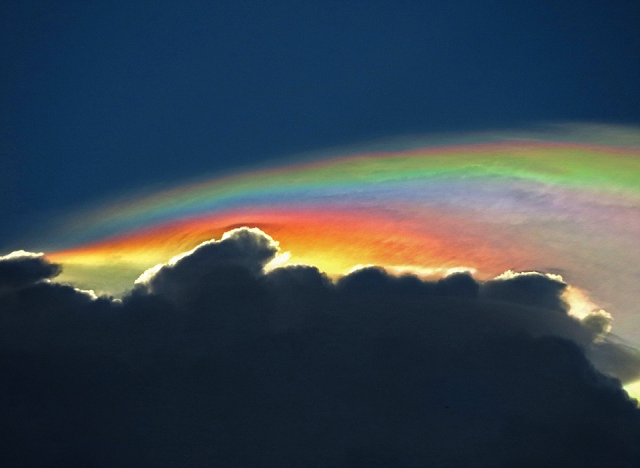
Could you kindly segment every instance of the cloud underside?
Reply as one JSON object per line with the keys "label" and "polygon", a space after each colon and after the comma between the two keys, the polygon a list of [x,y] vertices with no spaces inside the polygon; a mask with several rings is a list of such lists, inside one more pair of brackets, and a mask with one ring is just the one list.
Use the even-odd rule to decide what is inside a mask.
{"label": "cloud underside", "polygon": [[144,273],[121,301],[102,297],[49,281],[61,271],[40,255],[21,252],[0,259],[0,406],[5,410],[0,421],[0,457],[4,466],[167,467],[233,466],[388,467],[446,466],[465,467],[619,467],[640,466],[640,412],[619,383],[639,378],[638,352],[610,341],[608,316],[595,314],[579,320],[569,315],[562,294],[568,286],[556,277],[535,273],[510,275],[481,283],[467,273],[456,273],[434,282],[408,275],[396,277],[377,267],[363,268],[333,281],[312,266],[287,266],[265,271],[264,267],[279,253],[277,242],[257,229],[241,228]]}

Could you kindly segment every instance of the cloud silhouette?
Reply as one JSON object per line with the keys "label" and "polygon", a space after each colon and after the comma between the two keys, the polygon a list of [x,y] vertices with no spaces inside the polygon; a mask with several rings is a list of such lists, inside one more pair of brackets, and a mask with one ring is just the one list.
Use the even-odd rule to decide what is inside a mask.
{"label": "cloud silhouette", "polygon": [[567,286],[557,275],[551,275],[534,272],[516,273],[508,272],[484,284],[482,290],[483,297],[520,304],[527,306],[533,306],[565,313],[568,312],[568,304],[563,300],[562,295]]}
{"label": "cloud silhouette", "polygon": [[139,288],[144,288],[147,292],[166,295],[171,295],[181,289],[189,289],[206,281],[208,275],[213,274],[222,268],[235,267],[246,270],[253,275],[259,273],[268,262],[274,258],[278,251],[278,245],[272,238],[256,228],[240,228],[225,233],[220,241],[213,240],[205,242],[188,252],[173,258],[166,265],[159,265],[146,271],[136,282]]}
{"label": "cloud silhouette", "polygon": [[122,300],[95,296],[66,285],[43,281],[59,270],[41,257],[21,253],[6,271],[35,271],[24,280],[6,279],[4,284],[21,284],[0,291],[0,404],[4,411],[0,424],[0,460],[4,466],[56,466],[82,459],[83,466],[118,467],[232,466],[391,467],[444,466],[469,467],[640,467],[640,410],[622,389],[619,379],[637,379],[639,353],[609,340],[606,325],[593,318],[580,320],[568,314],[562,295],[567,285],[558,278],[538,273],[510,274],[483,283],[463,272],[435,281],[423,281],[412,275],[395,276],[378,267],[362,268],[333,282],[315,267],[299,265],[265,270],[265,265],[278,254],[277,242],[259,230],[241,228],[146,272]]}
{"label": "cloud silhouette", "polygon": [[0,289],[5,288],[17,288],[57,276],[61,271],[60,266],[49,262],[42,253],[34,253],[23,251],[17,251],[5,256],[0,256]]}

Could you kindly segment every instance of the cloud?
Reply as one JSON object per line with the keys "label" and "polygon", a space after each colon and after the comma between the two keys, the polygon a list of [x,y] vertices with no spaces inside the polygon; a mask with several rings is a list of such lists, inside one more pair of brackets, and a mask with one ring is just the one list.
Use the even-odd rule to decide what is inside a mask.
{"label": "cloud", "polygon": [[516,273],[509,271],[484,284],[482,290],[482,295],[487,298],[500,300],[528,306],[532,306],[567,313],[570,308],[561,296],[567,287],[560,276],[535,272]]}
{"label": "cloud", "polygon": [[212,240],[201,244],[190,251],[172,258],[167,264],[154,267],[144,272],[136,282],[138,289],[146,292],[166,296],[180,296],[186,292],[202,287],[204,283],[211,283],[210,275],[215,275],[221,271],[232,269],[244,271],[252,275],[256,275],[260,273],[269,261],[274,259],[279,250],[278,244],[270,236],[255,228],[239,228],[225,233],[220,241]]}
{"label": "cloud", "polygon": [[11,288],[18,288],[57,276],[61,271],[60,266],[49,262],[42,253],[34,253],[23,251],[17,251],[5,256],[0,256],[0,290]]}
{"label": "cloud", "polygon": [[437,281],[425,281],[411,275],[393,275],[378,267],[364,267],[333,282],[315,267],[304,265],[264,268],[278,253],[278,243],[257,229],[242,228],[201,246],[145,273],[121,302],[105,297],[97,298],[71,287],[40,280],[53,276],[42,271],[0,295],[0,405],[6,410],[0,423],[0,458],[5,466],[69,466],[79,460],[87,467],[263,466],[406,467],[420,466],[493,467],[640,466],[640,411],[611,375],[630,380],[638,377],[639,353],[608,338],[606,316],[579,319],[570,315],[562,296],[568,287],[560,278],[539,273],[510,274],[482,283],[467,273],[455,273]]}

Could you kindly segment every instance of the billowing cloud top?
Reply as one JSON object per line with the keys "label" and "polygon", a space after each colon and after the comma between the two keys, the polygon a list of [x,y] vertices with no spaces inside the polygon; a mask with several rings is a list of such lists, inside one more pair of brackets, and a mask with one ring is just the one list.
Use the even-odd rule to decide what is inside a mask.
{"label": "billowing cloud top", "polygon": [[395,276],[379,267],[364,267],[333,281],[313,266],[264,267],[279,253],[277,242],[259,230],[242,228],[226,234],[220,241],[211,241],[146,272],[122,299],[93,298],[73,287],[40,280],[53,276],[56,267],[38,256],[22,253],[1,259],[19,275],[35,269],[20,286],[0,290],[0,405],[6,409],[0,424],[3,439],[0,455],[6,466],[52,466],[125,467],[274,466],[355,466],[558,467],[640,466],[640,410],[622,389],[620,381],[637,379],[640,360],[636,351],[615,343],[593,313],[581,319],[571,316],[563,298],[568,286],[557,275],[511,273],[490,281],[478,281],[468,273],[456,273],[433,282],[409,275]]}
{"label": "billowing cloud top", "polygon": [[273,259],[278,251],[278,244],[269,236],[257,229],[241,228],[225,233],[220,241],[212,240],[201,244],[192,250],[173,258],[166,265],[159,265],[148,270],[136,281],[138,288],[144,288],[147,292],[159,294],[170,295],[177,290],[200,286],[206,280],[208,276],[221,268],[234,266],[248,270],[252,274],[258,274],[269,261]]}
{"label": "billowing cloud top", "polygon": [[24,286],[57,276],[61,271],[60,265],[50,263],[42,253],[34,253],[23,251],[17,251],[5,256],[0,256],[0,290],[3,288],[15,288]]}

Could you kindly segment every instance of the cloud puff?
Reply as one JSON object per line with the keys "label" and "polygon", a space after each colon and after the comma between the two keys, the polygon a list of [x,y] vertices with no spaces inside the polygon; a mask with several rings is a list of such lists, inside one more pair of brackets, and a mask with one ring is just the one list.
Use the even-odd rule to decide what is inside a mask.
{"label": "cloud puff", "polygon": [[516,273],[509,271],[493,280],[484,284],[482,290],[483,297],[500,300],[528,306],[533,306],[565,313],[569,310],[568,304],[563,300],[562,294],[567,286],[559,276],[534,272]]}
{"label": "cloud puff", "polygon": [[7,288],[18,288],[57,276],[61,271],[60,266],[49,262],[42,253],[34,253],[23,251],[17,251],[5,256],[0,256],[0,291]]}
{"label": "cloud puff", "polygon": [[214,274],[224,269],[242,269],[253,275],[259,274],[268,262],[274,258],[279,250],[278,243],[269,236],[256,228],[239,228],[225,233],[220,241],[212,240],[201,244],[192,250],[170,260],[167,264],[154,267],[146,271],[136,282],[139,289],[143,289],[148,293],[167,295],[179,294],[194,288],[198,288],[208,281],[210,275]]}
{"label": "cloud puff", "polygon": [[147,272],[121,301],[90,296],[71,287],[36,280],[0,295],[0,405],[6,410],[0,423],[0,458],[6,466],[65,466],[138,467],[261,466],[406,467],[429,466],[484,467],[567,467],[640,466],[640,411],[621,388],[620,381],[595,369],[627,379],[637,378],[638,352],[607,339],[606,326],[595,318],[581,320],[568,314],[562,295],[567,286],[559,278],[538,273],[510,275],[482,283],[467,273],[457,273],[437,281],[424,281],[412,275],[395,276],[378,267],[362,268],[333,282],[313,266],[287,266],[265,271],[265,266],[278,252],[277,242],[258,230],[241,228]]}

